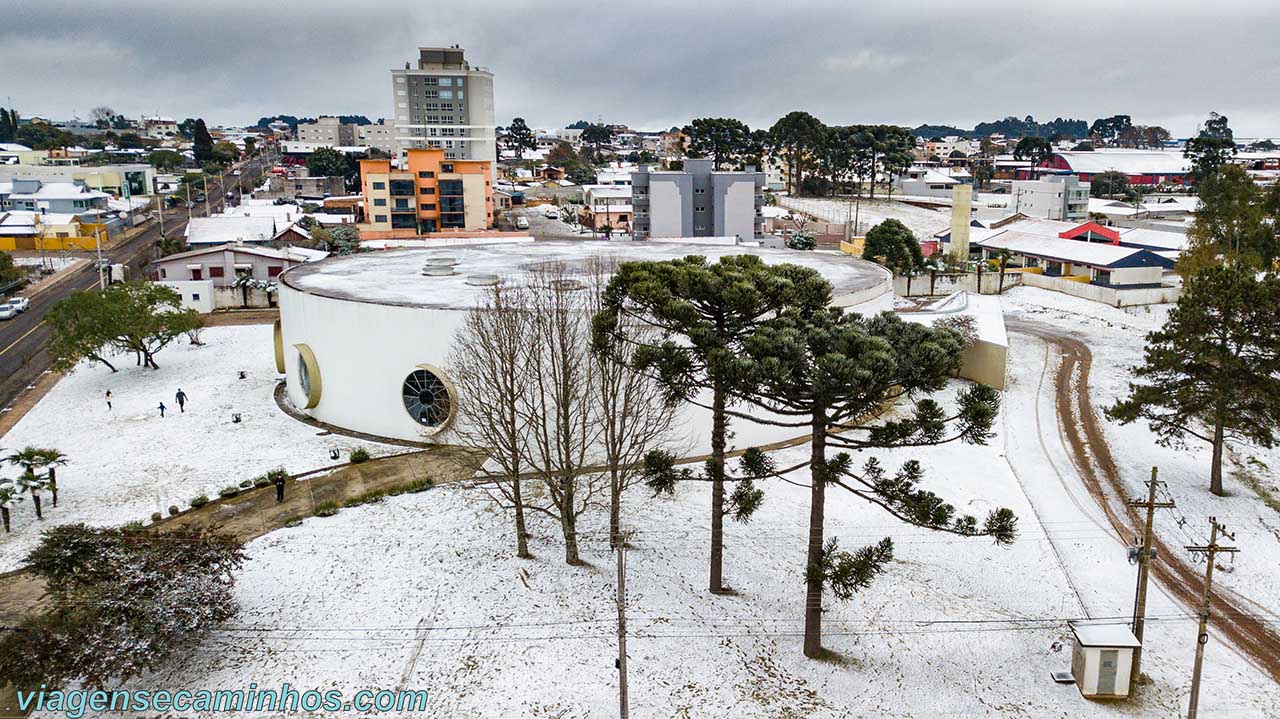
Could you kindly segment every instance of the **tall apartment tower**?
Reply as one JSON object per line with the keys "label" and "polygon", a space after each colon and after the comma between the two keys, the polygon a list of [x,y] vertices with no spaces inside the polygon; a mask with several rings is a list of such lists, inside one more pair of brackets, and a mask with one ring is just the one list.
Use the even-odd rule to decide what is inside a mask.
{"label": "tall apartment tower", "polygon": [[416,69],[406,62],[405,69],[392,69],[393,104],[396,141],[401,157],[411,148],[436,148],[445,150],[445,159],[492,161],[497,160],[496,129],[492,72],[468,65],[463,48],[454,46],[447,48],[420,47]]}

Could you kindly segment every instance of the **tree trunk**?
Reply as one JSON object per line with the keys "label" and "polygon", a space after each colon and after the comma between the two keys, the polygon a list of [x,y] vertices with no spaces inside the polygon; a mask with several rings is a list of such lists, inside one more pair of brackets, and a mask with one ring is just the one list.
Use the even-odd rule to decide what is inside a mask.
{"label": "tree trunk", "polygon": [[11,530],[10,523],[10,513],[8,507],[0,507],[0,519],[2,519],[4,531],[8,534]]}
{"label": "tree trunk", "polygon": [[1224,442],[1224,424],[1220,419],[1215,422],[1211,473],[1210,490],[1215,496],[1225,496],[1222,480],[1222,465]]}
{"label": "tree trunk", "polygon": [[43,520],[42,511],[41,498],[37,493],[32,493],[32,498],[38,521],[39,520]]}
{"label": "tree trunk", "polygon": [[106,366],[114,373],[118,372],[117,368],[113,366],[110,362],[100,356],[96,355],[90,355],[89,358],[96,361],[101,363]]}
{"label": "tree trunk", "polygon": [[52,506],[56,508],[57,504],[58,493],[56,475],[56,468],[50,465],[49,470],[49,486],[52,497]]}
{"label": "tree trunk", "polygon": [[[819,564],[822,557],[824,537],[825,469],[825,434],[826,426],[825,411],[818,410],[813,414],[811,460],[811,505],[806,567],[811,568]],[[823,578],[816,572],[806,570],[806,593],[804,617],[804,642],[803,651],[806,657],[816,658],[822,655],[821,623],[822,610]]]}
{"label": "tree trunk", "polygon": [[620,539],[620,502],[622,489],[620,473],[615,465],[610,472],[610,547],[616,550]]}
{"label": "tree trunk", "polygon": [[[565,542],[565,562],[571,566],[581,564],[576,531],[576,517],[573,511],[573,502],[570,498],[560,512],[561,524]],[[571,490],[564,496],[572,498]],[[570,478],[567,482],[573,482]]]}
{"label": "tree trunk", "polygon": [[709,589],[712,593],[724,593],[722,573],[723,552],[724,459],[726,443],[726,398],[718,380],[713,385],[713,423],[711,441],[711,458],[707,464],[712,483],[711,532]]}
{"label": "tree trunk", "polygon": [[524,511],[520,479],[513,479],[513,496],[515,508],[515,529],[517,541],[517,557],[524,559],[532,558],[528,548]]}

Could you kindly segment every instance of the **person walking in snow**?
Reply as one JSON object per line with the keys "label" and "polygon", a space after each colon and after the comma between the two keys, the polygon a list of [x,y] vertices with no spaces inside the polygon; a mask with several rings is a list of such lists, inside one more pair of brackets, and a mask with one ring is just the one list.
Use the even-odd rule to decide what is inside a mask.
{"label": "person walking in snow", "polygon": [[180,409],[180,413],[185,413],[185,402],[187,399],[187,395],[179,388],[175,396],[176,403],[177,403]]}
{"label": "person walking in snow", "polygon": [[165,415],[166,406],[161,402],[160,402],[158,407],[160,414],[161,417],[163,418]]}
{"label": "person walking in snow", "polygon": [[284,500],[284,492],[286,477],[281,473],[277,473],[273,481],[276,489],[276,499],[277,503],[282,503]]}
{"label": "person walking in snow", "polygon": [[112,410],[112,392],[108,389],[105,394],[105,399],[108,410]]}

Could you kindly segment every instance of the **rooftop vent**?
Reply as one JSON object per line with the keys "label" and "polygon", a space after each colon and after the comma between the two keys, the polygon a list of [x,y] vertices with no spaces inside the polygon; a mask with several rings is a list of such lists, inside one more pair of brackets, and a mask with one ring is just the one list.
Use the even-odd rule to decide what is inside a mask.
{"label": "rooftop vent", "polygon": [[497,274],[485,273],[471,274],[466,277],[466,284],[473,286],[479,286],[483,287],[494,286],[501,284],[501,279]]}
{"label": "rooftop vent", "polygon": [[430,267],[453,267],[460,263],[458,257],[446,256],[444,257],[438,257],[428,258],[426,261],[425,266]]}
{"label": "rooftop vent", "polygon": [[554,290],[561,291],[570,291],[582,289],[584,287],[583,283],[575,279],[554,279],[549,282],[549,287]]}
{"label": "rooftop vent", "polygon": [[429,277],[450,276],[456,274],[451,266],[436,266],[428,265],[423,267],[421,274]]}

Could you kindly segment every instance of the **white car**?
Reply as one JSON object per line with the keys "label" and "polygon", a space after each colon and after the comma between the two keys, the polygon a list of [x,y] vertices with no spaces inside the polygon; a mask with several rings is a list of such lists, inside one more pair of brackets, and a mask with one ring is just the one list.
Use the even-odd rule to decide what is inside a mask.
{"label": "white car", "polygon": [[529,229],[530,225],[528,219],[522,216],[516,218],[515,225],[516,229],[521,230],[525,230]]}
{"label": "white car", "polygon": [[15,313],[19,313],[27,311],[30,306],[30,302],[27,298],[21,297],[13,297],[8,300],[7,305],[14,310]]}
{"label": "white car", "polygon": [[543,215],[548,219],[560,219],[561,214],[558,208],[552,205],[547,205],[543,211]]}
{"label": "white car", "polygon": [[14,318],[17,314],[13,307],[7,304],[0,304],[0,320],[9,320]]}

